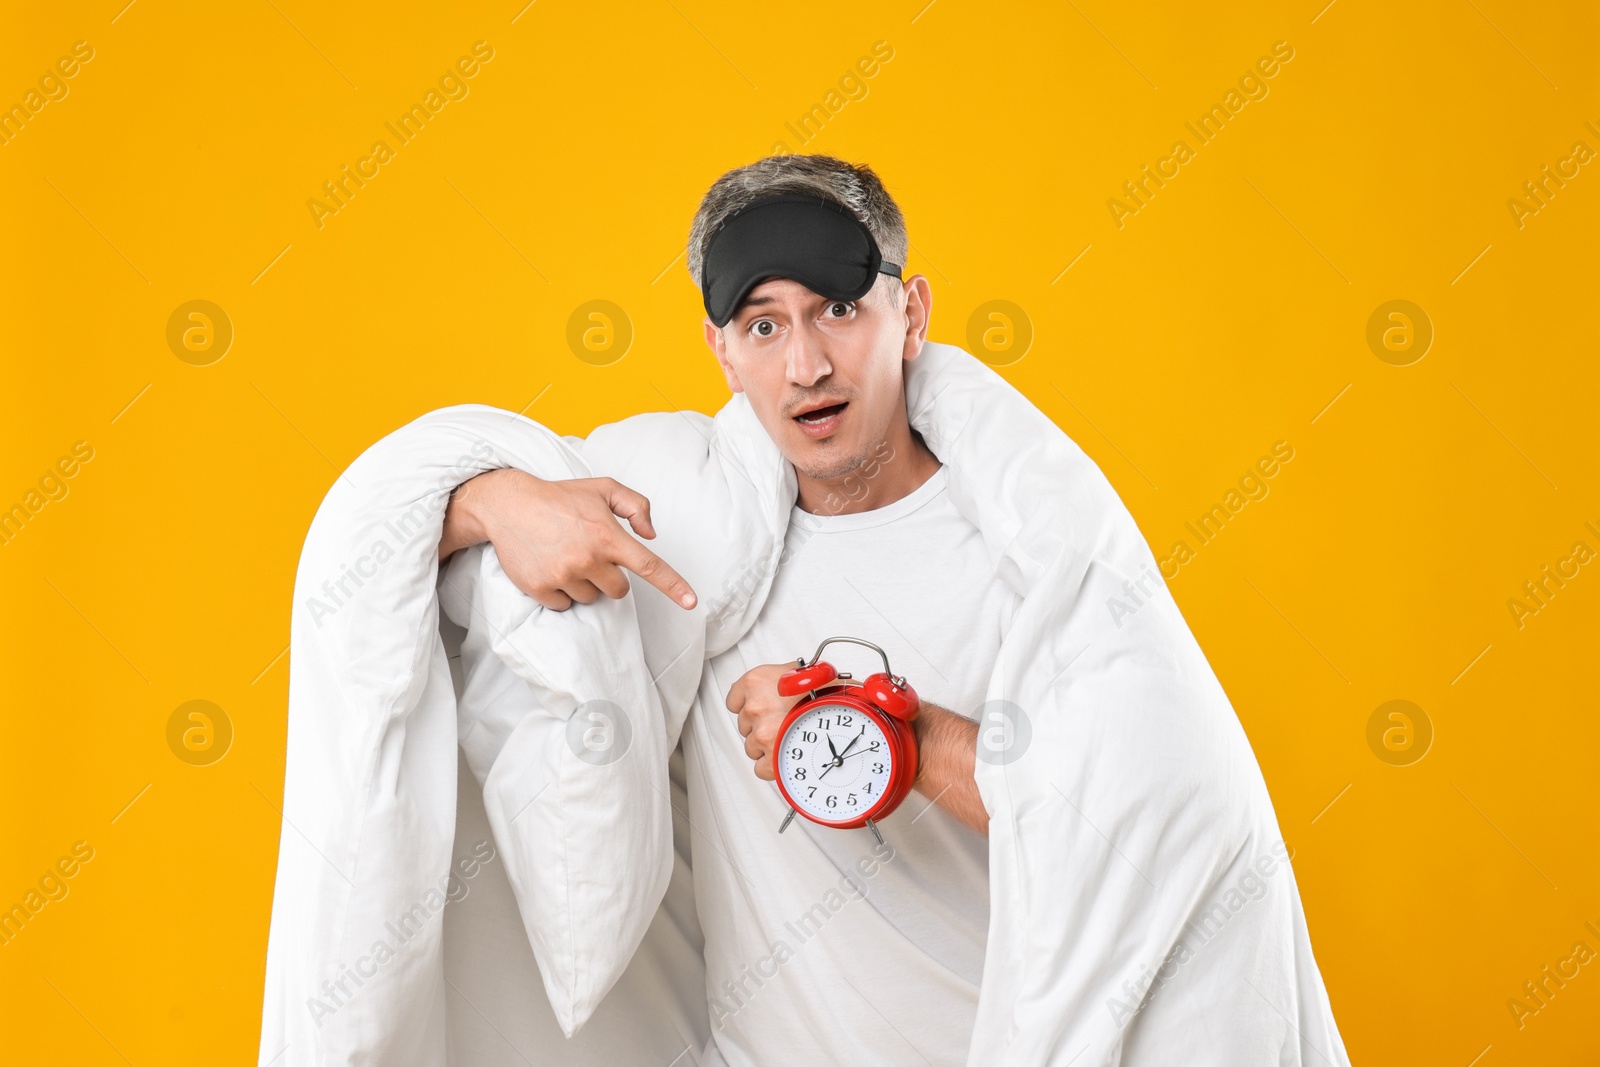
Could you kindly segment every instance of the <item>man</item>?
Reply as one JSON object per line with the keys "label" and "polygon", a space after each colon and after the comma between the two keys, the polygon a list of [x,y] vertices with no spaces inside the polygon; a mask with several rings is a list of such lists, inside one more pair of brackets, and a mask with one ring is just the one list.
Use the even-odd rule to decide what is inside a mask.
{"label": "man", "polygon": [[[742,572],[688,564],[692,552],[739,557],[723,530],[670,531],[690,573],[728,576],[731,586],[705,591],[716,610],[682,628],[727,638],[708,652],[681,736],[695,905],[701,923],[711,1039],[697,1062],[727,1067],[992,1063],[1190,1063],[1207,1067],[1348,1062],[1311,949],[1291,866],[1262,777],[1235,714],[1160,580],[1138,529],[1095,466],[1010,387],[927,342],[932,296],[926,277],[901,278],[908,243],[903,216],[871,169],[816,155],[765,159],[721,176],[701,202],[689,237],[688,268],[704,294],[706,342],[747,410],[793,471],[796,496],[774,574],[758,552],[744,562],[772,580],[763,600],[743,596]],[[691,612],[700,598],[678,571],[635,538],[655,539],[649,500],[609,477],[546,480],[507,466],[467,480],[454,491],[443,522],[439,558],[488,541],[506,578],[554,612],[628,594],[630,571]],[[872,641],[924,699],[913,729],[920,758],[912,796],[874,828],[843,830],[795,819],[774,781],[779,726],[797,698],[780,696],[777,679],[831,636]],[[981,741],[972,713],[999,705],[1041,755],[1012,760]],[[585,443],[586,470],[619,470],[618,442],[638,457],[653,415],[623,433],[602,428]],[[698,485],[660,473],[701,462],[697,441],[626,468],[663,485]],[[858,680],[881,665],[844,644],[827,657]],[[1122,594],[1144,606],[1127,625],[1097,607]],[[678,612],[653,600],[635,606],[654,634]],[[935,392],[908,360],[945,368]],[[752,475],[720,466],[712,486]],[[729,618],[718,614],[753,602],[760,614]]]}
{"label": "man", "polygon": [[[796,474],[798,493],[782,563],[757,622],[732,648],[709,661],[684,737],[694,838],[695,895],[704,935],[713,1035],[710,1063],[730,1063],[964,1064],[981,982],[988,917],[986,814],[973,774],[978,725],[961,712],[981,706],[1004,628],[1019,599],[996,577],[979,533],[946,496],[941,463],[909,425],[903,379],[904,362],[918,357],[927,338],[932,303],[928,279],[881,272],[860,299],[836,300],[783,275],[757,280],[724,324],[705,318],[704,336],[734,392],[742,392]],[[799,821],[781,837],[773,760],[777,729],[796,698],[777,695],[777,677],[835,634],[877,643],[923,697],[915,728],[920,759],[915,788],[927,799],[907,802],[881,823],[881,847],[867,830],[838,830]],[[558,609],[627,593],[626,566],[689,607],[695,596],[674,570],[621,531],[613,513],[650,538],[649,501],[607,478],[549,482],[508,468],[481,475],[459,487],[446,514],[440,559],[469,544],[491,541],[509,577],[542,604]],[[860,219],[890,265],[904,263],[908,243],[903,216],[871,169],[820,156],[772,157],[722,176],[705,196],[692,228],[688,269],[701,282],[709,245],[730,217],[776,194],[801,193],[841,205]],[[863,678],[875,661],[840,653],[837,666]]]}

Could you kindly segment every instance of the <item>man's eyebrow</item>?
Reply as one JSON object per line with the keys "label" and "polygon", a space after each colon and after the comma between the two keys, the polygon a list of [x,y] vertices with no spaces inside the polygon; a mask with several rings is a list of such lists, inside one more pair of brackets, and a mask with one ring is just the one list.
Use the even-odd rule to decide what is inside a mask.
{"label": "man's eyebrow", "polygon": [[[771,295],[749,297],[739,305],[735,312],[735,317],[741,315],[746,309],[779,303],[778,297]],[[826,300],[828,299],[815,294],[815,299]]]}

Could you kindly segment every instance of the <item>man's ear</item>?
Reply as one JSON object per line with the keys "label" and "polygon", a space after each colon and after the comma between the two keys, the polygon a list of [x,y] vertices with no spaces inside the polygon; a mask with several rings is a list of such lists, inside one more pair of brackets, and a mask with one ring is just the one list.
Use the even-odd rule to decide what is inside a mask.
{"label": "man's ear", "polygon": [[735,393],[744,392],[743,388],[732,365],[727,358],[725,341],[722,330],[715,326],[707,316],[703,321],[706,342],[713,352],[724,374],[730,390]]}
{"label": "man's ear", "polygon": [[931,288],[925,275],[918,274],[904,282],[905,306],[904,313],[906,322],[902,358],[910,361],[920,355],[927,336],[931,315]]}

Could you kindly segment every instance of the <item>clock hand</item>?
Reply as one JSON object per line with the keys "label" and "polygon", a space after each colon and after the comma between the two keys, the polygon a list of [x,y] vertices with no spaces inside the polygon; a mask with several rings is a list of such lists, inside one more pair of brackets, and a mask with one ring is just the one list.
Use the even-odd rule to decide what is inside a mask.
{"label": "clock hand", "polygon": [[864,734],[865,730],[865,725],[858,734],[849,744],[843,752],[838,754],[838,758],[841,758],[851,750]]}
{"label": "clock hand", "polygon": [[[818,780],[825,776],[828,770],[840,765],[850,751],[864,735],[865,729],[864,724],[860,732],[851,741],[842,752],[836,753],[835,758],[822,773],[818,776]],[[832,747],[831,738],[830,740],[830,748]]]}
{"label": "clock hand", "polygon": [[831,735],[824,735],[833,758],[836,762],[840,756],[831,739]]}

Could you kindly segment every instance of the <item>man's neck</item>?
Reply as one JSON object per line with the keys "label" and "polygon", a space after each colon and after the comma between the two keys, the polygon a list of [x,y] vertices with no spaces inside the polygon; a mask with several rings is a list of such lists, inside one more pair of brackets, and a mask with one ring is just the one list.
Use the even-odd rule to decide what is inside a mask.
{"label": "man's neck", "polygon": [[808,513],[827,515],[852,514],[884,507],[908,495],[924,484],[943,465],[905,420],[900,420],[881,443],[871,452],[864,463],[853,471],[835,478],[814,478],[796,469],[798,484],[797,506]]}

